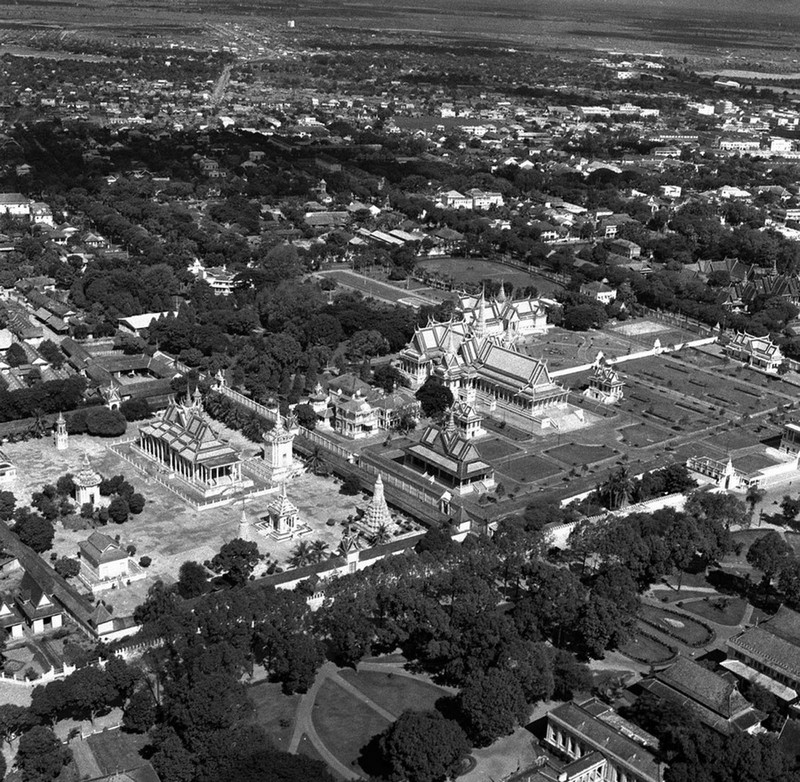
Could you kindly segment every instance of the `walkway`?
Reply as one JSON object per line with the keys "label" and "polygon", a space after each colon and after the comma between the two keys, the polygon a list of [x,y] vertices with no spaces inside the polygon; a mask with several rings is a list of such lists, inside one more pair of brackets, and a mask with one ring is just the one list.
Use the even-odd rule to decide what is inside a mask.
{"label": "walkway", "polygon": [[[297,754],[304,733],[315,749],[327,764],[336,772],[347,779],[360,779],[363,775],[341,763],[328,749],[319,735],[313,721],[314,707],[319,691],[325,682],[329,680],[353,697],[362,702],[377,714],[390,723],[395,721],[399,715],[390,712],[375,702],[341,675],[338,668],[332,662],[327,662],[320,669],[311,688],[302,697],[296,711],[293,732],[286,751]],[[412,673],[406,670],[401,662],[363,662],[358,664],[358,671],[370,671],[408,677],[418,681],[427,681],[432,684],[429,677]],[[456,688],[433,685],[451,694],[459,692]]]}
{"label": "walkway", "polygon": [[338,675],[336,667],[333,663],[328,662],[321,667],[311,688],[303,695],[296,711],[293,731],[287,751],[296,755],[303,735],[307,736],[318,753],[328,766],[345,779],[361,779],[361,775],[341,763],[327,748],[319,736],[313,723],[313,709],[319,690],[327,679]]}

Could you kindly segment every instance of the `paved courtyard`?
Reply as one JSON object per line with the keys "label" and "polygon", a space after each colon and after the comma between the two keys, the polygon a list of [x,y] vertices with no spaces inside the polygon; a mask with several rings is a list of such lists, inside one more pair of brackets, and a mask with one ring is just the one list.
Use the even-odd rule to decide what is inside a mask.
{"label": "paved courtyard", "polygon": [[[102,599],[114,606],[115,615],[129,615],[143,600],[150,586],[159,578],[170,584],[175,581],[180,565],[187,560],[202,562],[210,560],[223,544],[237,536],[243,507],[241,503],[197,511],[166,488],[145,476],[106,447],[110,441],[83,436],[71,438],[68,451],[56,451],[49,439],[5,445],[4,451],[18,467],[18,478],[2,487],[14,492],[18,506],[29,504],[31,493],[67,472],[77,473],[86,454],[95,470],[105,477],[121,474],[147,499],[144,512],[119,525],[112,523],[97,529],[113,537],[119,535],[122,544],[136,546],[136,558],[146,555],[152,559],[146,578],[121,590],[115,589],[101,593]],[[337,550],[346,520],[368,504],[370,495],[363,493],[353,496],[340,494],[341,481],[330,477],[321,477],[302,471],[287,486],[287,496],[298,508],[300,521],[312,529],[300,539],[311,541],[325,540],[331,553]],[[257,542],[260,552],[268,557],[255,573],[260,574],[273,562],[283,568],[299,540],[277,541],[259,531],[254,524],[266,517],[268,505],[279,489],[272,489],[269,494],[247,500],[243,510],[250,524],[251,539]],[[58,522],[52,551],[59,556],[76,557],[79,543],[91,535],[92,529],[66,529]]]}

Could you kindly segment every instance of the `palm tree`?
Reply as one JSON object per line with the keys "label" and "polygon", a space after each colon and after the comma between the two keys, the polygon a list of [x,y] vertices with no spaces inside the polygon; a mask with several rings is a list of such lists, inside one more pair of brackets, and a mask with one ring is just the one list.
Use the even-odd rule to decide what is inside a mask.
{"label": "palm tree", "polygon": [[325,464],[320,447],[316,446],[308,460],[308,469],[315,475],[319,475],[326,471]]}
{"label": "palm tree", "polygon": [[322,539],[316,539],[310,546],[311,555],[314,562],[322,562],[328,555],[328,545],[326,541]]}
{"label": "palm tree", "polygon": [[610,510],[614,510],[624,506],[629,501],[633,489],[633,485],[626,465],[622,464],[616,470],[611,473],[602,488],[607,496]]}
{"label": "palm tree", "polygon": [[41,438],[45,436],[48,428],[44,418],[44,414],[42,408],[36,408],[34,411],[34,419],[31,423],[28,431],[30,435],[36,438]]}
{"label": "palm tree", "polygon": [[377,546],[383,545],[391,541],[392,536],[391,532],[386,524],[380,524],[372,538],[372,545]]}
{"label": "palm tree", "polygon": [[310,564],[315,561],[313,552],[309,543],[305,541],[300,541],[295,548],[290,556],[287,560],[287,564],[292,568],[296,568],[303,567]]}

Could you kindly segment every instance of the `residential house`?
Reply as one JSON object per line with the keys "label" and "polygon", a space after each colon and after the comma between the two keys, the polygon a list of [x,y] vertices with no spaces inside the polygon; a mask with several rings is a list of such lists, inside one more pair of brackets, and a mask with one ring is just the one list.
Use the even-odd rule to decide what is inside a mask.
{"label": "residential house", "polygon": [[16,597],[17,606],[35,635],[61,627],[63,622],[63,611],[55,602],[52,594],[48,594],[30,572],[26,572],[18,589]]}

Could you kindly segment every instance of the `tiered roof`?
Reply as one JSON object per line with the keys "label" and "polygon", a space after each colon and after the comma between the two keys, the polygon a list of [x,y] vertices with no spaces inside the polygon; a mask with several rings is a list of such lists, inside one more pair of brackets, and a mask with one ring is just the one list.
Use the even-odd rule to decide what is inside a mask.
{"label": "tiered roof", "polygon": [[195,399],[193,403],[180,404],[173,401],[161,417],[140,427],[140,432],[163,441],[178,455],[192,463],[209,467],[216,467],[238,463],[240,459],[236,451],[219,440],[204,415],[199,403]]}
{"label": "tiered roof", "polygon": [[483,461],[473,443],[461,434],[455,424],[452,411],[447,426],[442,429],[428,425],[419,442],[408,446],[407,451],[424,462],[431,464],[461,480],[469,478],[479,479],[492,471],[490,465]]}

